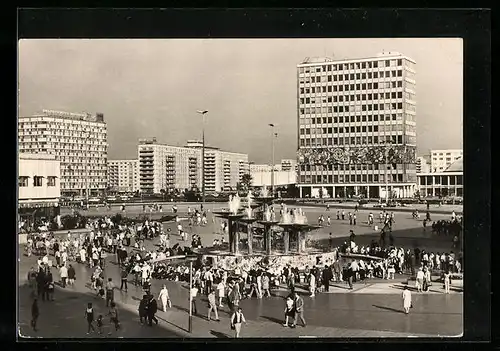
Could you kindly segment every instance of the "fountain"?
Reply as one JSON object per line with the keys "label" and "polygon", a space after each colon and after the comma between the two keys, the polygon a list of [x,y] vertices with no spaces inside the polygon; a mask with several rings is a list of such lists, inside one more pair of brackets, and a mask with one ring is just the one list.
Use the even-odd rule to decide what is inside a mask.
{"label": "fountain", "polygon": [[292,215],[285,206],[284,208],[283,214],[281,220],[278,224],[284,231],[283,239],[284,241],[284,254],[289,254],[290,240],[290,234],[295,235],[297,239],[297,250],[299,254],[304,253],[306,249],[305,246],[306,239],[304,234],[320,227],[312,226],[307,224],[307,218],[301,208],[292,210]]}
{"label": "fountain", "polygon": [[241,200],[237,193],[236,195],[229,197],[228,208],[220,211],[215,211],[213,212],[217,217],[227,219],[228,223],[229,235],[229,241],[230,253],[238,255],[239,253],[239,233],[237,229],[237,222],[245,215],[241,212],[240,214]]}
{"label": "fountain", "polygon": [[253,233],[251,224],[255,222],[257,219],[252,217],[252,195],[250,189],[247,196],[247,207],[245,210],[247,216],[248,217],[239,219],[239,222],[244,223],[247,225],[247,236],[248,254],[251,255],[253,254]]}

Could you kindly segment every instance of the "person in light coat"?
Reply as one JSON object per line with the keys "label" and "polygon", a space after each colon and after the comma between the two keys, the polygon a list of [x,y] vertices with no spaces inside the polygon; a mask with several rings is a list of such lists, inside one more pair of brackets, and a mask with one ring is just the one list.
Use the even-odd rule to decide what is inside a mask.
{"label": "person in light coat", "polygon": [[163,287],[160,291],[158,298],[158,301],[161,301],[164,313],[165,312],[167,311],[167,307],[169,307],[169,293],[167,287],[166,289],[166,285],[163,285]]}
{"label": "person in light coat", "polygon": [[309,296],[313,297],[315,296],[316,286],[316,278],[314,274],[312,272],[310,275],[309,288],[311,295]]}
{"label": "person in light coat", "polygon": [[410,309],[412,305],[412,301],[411,293],[407,286],[405,286],[402,295],[403,305],[404,313],[407,314],[408,314]]}

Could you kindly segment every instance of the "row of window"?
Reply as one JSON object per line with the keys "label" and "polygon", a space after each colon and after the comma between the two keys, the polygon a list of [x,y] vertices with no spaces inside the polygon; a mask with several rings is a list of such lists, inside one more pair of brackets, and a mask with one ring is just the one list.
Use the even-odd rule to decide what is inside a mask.
{"label": "row of window", "polygon": [[386,121],[390,121],[391,119],[394,121],[398,120],[402,120],[403,113],[392,113],[394,114],[378,115],[377,114],[373,115],[341,116],[337,117],[322,117],[304,118],[300,120],[301,124],[330,124],[333,122],[334,124],[341,123],[371,122]]}
{"label": "row of window", "polygon": [[408,125],[404,128],[403,124],[390,124],[386,125],[381,125],[379,130],[379,125],[371,126],[358,126],[344,127],[304,128],[300,128],[300,135],[332,134],[353,133],[378,132],[381,131],[403,131],[404,129],[410,132],[414,132],[415,127]]}
{"label": "row of window", "polygon": [[[320,165],[316,165],[304,164],[299,167],[300,171],[322,172],[333,171],[353,171],[370,170],[368,171],[376,170],[376,171],[385,169],[389,171],[396,170],[403,170],[403,164],[394,164],[390,163],[386,165],[384,164],[373,164],[336,164]],[[407,168],[411,168],[411,165],[407,165]]]}
{"label": "row of window", "polygon": [[[315,184],[350,183],[362,183],[385,182],[385,176],[376,174],[365,174],[361,175],[320,175],[314,176],[300,175],[300,183],[305,184]],[[388,181],[395,182],[403,182],[403,174],[394,174],[392,175],[388,175]]]}
{"label": "row of window", "polygon": [[[300,139],[300,147],[319,146],[346,145],[355,145],[378,144],[383,142],[384,137],[372,136],[360,136],[356,137],[322,138]],[[389,141],[395,144],[403,144],[403,142],[407,144],[416,145],[416,137],[409,135],[386,135],[386,141],[389,142]]]}
{"label": "row of window", "polygon": [[[20,187],[28,187],[29,185],[29,178],[31,177],[25,176],[19,176],[18,181],[19,188]],[[32,182],[33,187],[42,187],[43,185],[43,181],[44,177],[42,176],[34,176],[33,179],[33,184]],[[54,176],[48,176],[47,179],[47,184],[45,184],[49,187],[55,187],[56,185],[56,177]]]}
{"label": "row of window", "polygon": [[55,122],[49,123],[41,121],[35,121],[31,122],[19,122],[19,129],[30,129],[53,130],[64,130],[81,131],[95,133],[107,133],[107,128],[98,127],[90,125],[86,125],[76,122],[63,123],[61,122]]}
{"label": "row of window", "polygon": [[418,177],[420,186],[421,185],[463,185],[463,176],[461,175],[454,175],[452,176],[424,176]]}
{"label": "row of window", "polygon": [[409,100],[414,100],[416,95],[412,93],[399,91],[399,92],[366,93],[360,94],[355,94],[355,92],[351,92],[345,95],[321,96],[313,96],[308,98],[310,100],[306,100],[307,98],[300,98],[299,102],[304,103],[317,104],[326,103],[348,101],[368,101],[375,100],[373,101],[396,99],[402,99],[404,95],[404,97]]}
{"label": "row of window", "polygon": [[315,76],[305,77],[305,82],[309,84],[308,77],[311,83],[318,83],[328,81],[326,82],[339,81],[349,81],[365,79],[375,79],[392,78],[403,77],[402,70],[391,70],[393,71],[378,72],[356,73],[335,75],[319,76]]}
{"label": "row of window", "polygon": [[[322,65],[321,67],[299,67],[299,73],[319,72],[347,70],[372,68],[385,67],[389,67],[402,66],[404,60],[400,59],[393,59],[389,60],[377,61],[357,62]],[[407,61],[407,65],[411,67],[411,62]]]}

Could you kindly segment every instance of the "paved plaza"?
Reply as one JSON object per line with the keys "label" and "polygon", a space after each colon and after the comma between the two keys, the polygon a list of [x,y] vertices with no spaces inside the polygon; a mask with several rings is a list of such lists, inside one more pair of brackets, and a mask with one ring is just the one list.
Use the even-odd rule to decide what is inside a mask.
{"label": "paved plaza", "polygon": [[[429,293],[421,294],[413,293],[413,308],[408,316],[402,312],[401,290],[408,277],[397,276],[392,282],[374,279],[354,284],[354,290],[348,290],[345,283],[331,283],[330,292],[317,294],[314,298],[308,296],[305,289],[299,285],[298,292],[304,295],[306,327],[286,328],[282,326],[284,305],[283,297],[288,293],[283,287],[274,290],[271,298],[242,300],[240,304],[248,322],[242,329],[241,337],[396,337],[419,336],[459,336],[462,332],[462,314],[463,294],[454,291],[450,294],[444,294],[440,284],[434,283]],[[143,338],[185,338],[196,337],[219,338],[232,337],[227,306],[220,310],[220,323],[206,321],[207,305],[205,297],[199,297],[197,305],[201,316],[193,317],[193,333],[188,334],[188,288],[185,283],[152,280],[152,291],[156,298],[162,284],[167,284],[173,307],[166,312],[158,311],[159,325],[151,327],[140,325],[137,309],[143,290],[130,284],[128,292],[115,291],[115,300],[118,305],[123,330],[106,337]],[[85,307],[88,302],[94,302],[96,314],[106,313],[103,300],[96,299],[89,287],[90,280],[89,269],[75,262],[77,280],[74,286],[65,288],[56,285],[55,302],[40,302],[39,331],[34,333],[29,326],[31,301],[26,279],[29,268],[36,265],[36,258],[22,255],[19,264],[19,321],[20,335],[28,337],[63,338],[98,337],[94,334],[86,335]],[[356,242],[363,245],[378,237],[378,233],[366,223],[369,210],[359,210],[357,226],[350,226],[348,221],[336,220],[336,210],[332,209],[328,213],[324,208],[304,208],[310,223],[316,224],[319,214],[332,216],[332,226],[321,228],[310,235],[317,240],[327,240],[331,231],[335,246],[345,241],[351,228],[357,235]],[[396,245],[410,248],[417,244],[421,249],[451,251],[451,237],[442,238],[423,231],[422,222],[413,219],[410,213],[396,212],[394,234]],[[182,223],[188,232],[200,234],[204,246],[210,246],[214,237],[220,237],[219,231],[220,223],[218,219],[213,223],[209,214],[209,226],[188,228],[187,222]],[[110,254],[106,263],[106,278],[111,277],[118,286],[120,278],[115,256]],[[90,209],[96,214],[115,214],[116,210],[101,209]],[[142,206],[126,208],[129,214],[142,212]],[[449,215],[432,214],[433,220],[448,219]],[[178,205],[181,218],[187,211],[187,205]],[[175,233],[175,223],[165,223]],[[212,210],[225,204],[207,205]],[[174,234],[172,244],[178,243],[178,237]],[[59,274],[54,270],[54,280],[58,280]],[[153,248],[154,242],[148,242],[149,247]],[[171,210],[164,207],[164,214]],[[379,212],[373,211],[376,219]]]}

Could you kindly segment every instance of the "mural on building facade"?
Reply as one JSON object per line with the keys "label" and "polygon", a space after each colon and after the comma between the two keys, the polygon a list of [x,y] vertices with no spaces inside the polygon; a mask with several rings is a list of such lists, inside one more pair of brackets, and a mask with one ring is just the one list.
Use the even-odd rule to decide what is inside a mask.
{"label": "mural on building facade", "polygon": [[416,163],[416,147],[412,146],[396,145],[387,147],[385,146],[373,146],[353,147],[345,146],[307,149],[299,149],[297,153],[299,163],[305,165],[353,164],[384,164],[386,161],[385,157],[387,152],[387,163],[394,163],[399,164],[403,163],[408,164]]}

